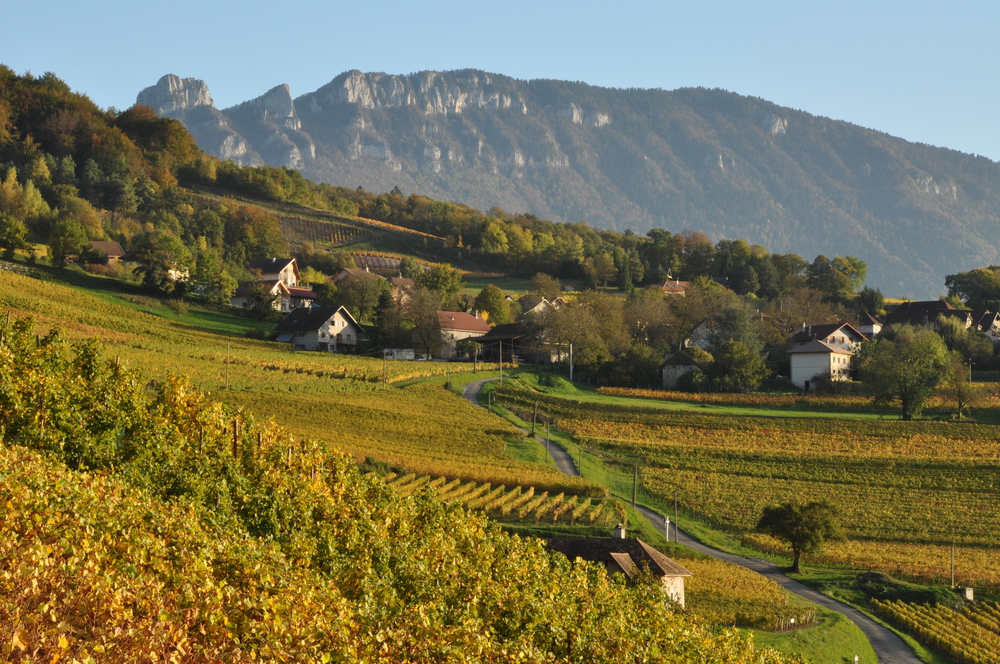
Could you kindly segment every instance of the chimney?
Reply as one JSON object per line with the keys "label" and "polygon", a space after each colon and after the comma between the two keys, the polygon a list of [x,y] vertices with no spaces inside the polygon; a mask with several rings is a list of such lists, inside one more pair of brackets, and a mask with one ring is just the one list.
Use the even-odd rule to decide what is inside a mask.
{"label": "chimney", "polygon": [[620,523],[614,528],[614,539],[626,539],[626,526]]}
{"label": "chimney", "polygon": [[811,325],[807,327],[807,336],[812,336],[811,327]]}

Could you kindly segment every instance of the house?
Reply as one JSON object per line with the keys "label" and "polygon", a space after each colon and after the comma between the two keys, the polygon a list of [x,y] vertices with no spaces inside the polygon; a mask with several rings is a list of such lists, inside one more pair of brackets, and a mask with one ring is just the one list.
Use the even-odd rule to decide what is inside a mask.
{"label": "house", "polygon": [[544,316],[559,309],[565,305],[565,300],[561,297],[557,297],[551,300],[536,294],[525,294],[517,302],[521,309],[520,319],[533,316]]}
{"label": "house", "polygon": [[248,264],[248,270],[252,272],[260,272],[261,280],[268,281],[279,281],[289,288],[298,286],[300,279],[299,269],[295,258],[266,258],[253,260]]}
{"label": "house", "polygon": [[477,315],[463,312],[445,311],[438,311],[437,315],[441,336],[441,356],[448,358],[456,357],[458,343],[473,337],[480,337],[491,331],[488,323]]}
{"label": "house", "polygon": [[366,267],[365,269],[355,268],[343,268],[332,277],[332,282],[338,284],[342,282],[346,279],[370,278],[373,277],[385,281],[385,277],[382,276],[370,271]]}
{"label": "house", "polygon": [[262,281],[242,282],[238,287],[230,302],[232,307],[244,308],[252,306],[254,298],[263,292],[275,298],[271,305],[274,310],[287,312],[293,309],[291,289],[278,279]]}
{"label": "house", "polygon": [[943,300],[934,300],[930,301],[921,301],[905,302],[899,305],[885,317],[884,326],[907,324],[917,326],[934,326],[939,316],[952,317],[958,318],[968,329],[972,324],[972,312],[957,309]]}
{"label": "house", "polygon": [[688,354],[683,351],[678,351],[668,357],[662,370],[662,384],[665,389],[675,389],[681,377],[698,369],[698,365]]}
{"label": "house", "polygon": [[972,311],[972,325],[989,338],[995,345],[1000,343],[1000,314],[988,311]]}
{"label": "house", "polygon": [[619,525],[615,530],[615,537],[605,538],[565,537],[551,538],[546,541],[546,547],[551,551],[561,553],[572,561],[583,560],[604,565],[609,574],[623,574],[629,582],[633,582],[639,571],[645,566],[660,582],[664,591],[682,609],[685,605],[684,577],[693,576],[691,572],[659,551],[637,538],[626,538],[624,526]]}
{"label": "house", "polygon": [[293,309],[274,329],[278,334],[276,341],[292,344],[295,349],[325,352],[336,352],[341,346],[356,347],[363,334],[363,329],[346,309],[342,307],[318,307]]}
{"label": "house", "polygon": [[831,344],[825,341],[816,339],[797,346],[788,351],[791,364],[791,382],[805,392],[815,388],[815,380],[818,375],[828,374],[833,381],[849,380],[852,369],[853,349]]}
{"label": "house", "polygon": [[868,338],[851,325],[846,323],[841,324],[807,325],[803,324],[802,329],[792,336],[788,341],[795,347],[802,346],[816,340],[820,340],[827,344],[843,349],[853,351],[857,344]]}
{"label": "house", "polygon": [[865,312],[860,315],[856,329],[869,339],[873,339],[879,335],[884,325],[884,318],[869,312]]}
{"label": "house", "polygon": [[669,295],[684,296],[691,286],[691,282],[687,281],[682,281],[674,279],[667,279],[662,286],[663,292]]}
{"label": "house", "polygon": [[310,308],[319,296],[312,290],[308,288],[288,287],[290,303],[290,309],[301,308]]}
{"label": "house", "polygon": [[399,276],[389,278],[390,292],[394,300],[400,305],[404,305],[408,303],[417,289],[416,283],[411,279]]}
{"label": "house", "polygon": [[125,257],[125,253],[119,242],[109,241],[91,241],[90,244],[93,250],[103,252],[107,257],[107,264],[122,263]]}

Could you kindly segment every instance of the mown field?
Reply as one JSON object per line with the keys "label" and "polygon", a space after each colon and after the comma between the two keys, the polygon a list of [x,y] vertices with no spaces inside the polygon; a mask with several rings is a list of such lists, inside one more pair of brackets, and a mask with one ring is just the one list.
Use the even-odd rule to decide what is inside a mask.
{"label": "mown field", "polygon": [[925,582],[942,582],[949,578],[951,543],[956,542],[956,580],[961,584],[1000,590],[1000,563],[995,556],[1000,520],[996,505],[1000,484],[1000,429],[991,425],[935,421],[906,422],[872,418],[846,421],[828,417],[738,416],[644,406],[644,400],[620,400],[612,405],[574,398],[571,388],[547,394],[509,381],[498,397],[502,402],[526,409],[538,402],[545,413],[584,447],[605,455],[635,460],[640,464],[643,487],[666,504],[677,498],[682,511],[721,530],[743,536],[743,542],[768,553],[787,553],[777,541],[751,532],[764,507],[786,501],[828,500],[839,508],[848,540],[830,545],[813,561],[866,568]]}

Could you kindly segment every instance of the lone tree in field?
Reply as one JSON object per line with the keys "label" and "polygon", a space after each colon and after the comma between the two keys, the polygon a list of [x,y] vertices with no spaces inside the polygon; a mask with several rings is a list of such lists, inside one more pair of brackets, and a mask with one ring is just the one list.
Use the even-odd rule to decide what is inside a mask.
{"label": "lone tree in field", "polygon": [[766,507],[756,527],[757,531],[770,535],[789,544],[792,550],[793,558],[792,573],[800,572],[800,558],[803,553],[811,554],[820,552],[825,542],[842,539],[837,512],[833,506],[825,502],[813,502],[803,504],[791,502],[776,506]]}
{"label": "lone tree in field", "polygon": [[877,405],[888,405],[895,399],[899,398],[902,408],[902,419],[908,421],[919,415],[927,398],[933,395],[939,382],[949,375],[949,358],[947,348],[939,335],[930,329],[918,328],[909,325],[889,326],[879,339],[862,343],[855,360],[859,376],[867,391]]}

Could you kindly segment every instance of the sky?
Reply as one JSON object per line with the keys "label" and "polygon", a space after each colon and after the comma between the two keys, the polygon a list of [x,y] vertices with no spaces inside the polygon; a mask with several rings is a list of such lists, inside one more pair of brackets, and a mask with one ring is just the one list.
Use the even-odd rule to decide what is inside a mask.
{"label": "sky", "polygon": [[673,89],[692,86],[725,89],[920,142],[1000,160],[1000,134],[996,130],[996,110],[1000,105],[1000,42],[995,33],[1000,23],[1000,3],[910,1],[766,2],[687,0],[680,2],[510,0],[503,2],[367,0],[363,2],[301,0],[296,3],[173,0],[170,4],[114,0],[48,0],[44,3],[5,3],[0,33],[0,62],[20,74],[52,72],[103,107],[128,108],[139,91],[168,73],[205,80],[219,109],[256,97],[278,84],[289,83],[293,96],[309,93],[349,69],[404,74],[423,70],[480,69],[521,79],[564,79],[608,87]]}

